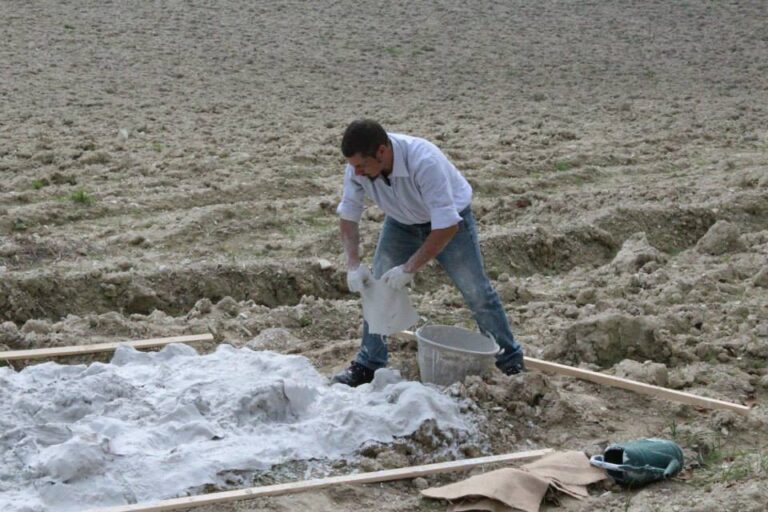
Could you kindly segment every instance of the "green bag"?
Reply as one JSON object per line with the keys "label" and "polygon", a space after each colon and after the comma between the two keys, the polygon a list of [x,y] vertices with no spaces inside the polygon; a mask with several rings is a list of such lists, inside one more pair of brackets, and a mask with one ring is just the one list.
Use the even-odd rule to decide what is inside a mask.
{"label": "green bag", "polygon": [[656,438],[648,438],[609,445],[602,455],[593,456],[589,461],[592,465],[606,469],[608,475],[621,485],[638,486],[672,477],[679,473],[683,466],[684,461],[682,449],[674,442],[668,440]]}

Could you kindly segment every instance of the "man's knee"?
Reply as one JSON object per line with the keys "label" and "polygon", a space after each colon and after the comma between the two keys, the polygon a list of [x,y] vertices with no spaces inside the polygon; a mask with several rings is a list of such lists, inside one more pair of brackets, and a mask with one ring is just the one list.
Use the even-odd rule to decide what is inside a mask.
{"label": "man's knee", "polygon": [[469,286],[465,286],[462,292],[467,303],[470,309],[486,309],[494,306],[497,301],[497,296],[490,283],[484,282],[479,282],[477,283],[471,283]]}

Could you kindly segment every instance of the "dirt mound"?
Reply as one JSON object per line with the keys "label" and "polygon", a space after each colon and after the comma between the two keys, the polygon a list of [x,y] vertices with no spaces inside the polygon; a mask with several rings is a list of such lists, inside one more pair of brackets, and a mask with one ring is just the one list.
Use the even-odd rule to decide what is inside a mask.
{"label": "dirt mound", "polygon": [[607,368],[625,359],[651,360],[662,363],[668,361],[671,354],[670,348],[657,333],[662,324],[657,318],[644,316],[636,317],[618,313],[604,313],[594,317],[574,322],[565,333],[565,338],[562,343],[548,347],[546,354],[547,358],[565,361],[574,364],[581,362],[591,363]]}
{"label": "dirt mound", "polygon": [[143,270],[139,268],[124,270],[108,267],[91,271],[62,274],[55,271],[36,271],[15,275],[0,282],[0,318],[20,322],[36,317],[60,318],[70,313],[81,314],[91,311],[100,312],[119,310],[129,313],[148,314],[157,309],[176,315],[186,311],[202,298],[218,301],[227,296],[242,300],[252,300],[257,303],[273,307],[280,305],[298,303],[302,296],[309,295],[337,298],[348,293],[343,288],[343,276],[336,270],[322,266],[315,260],[287,264],[254,262],[231,264],[192,264],[183,267]]}
{"label": "dirt mound", "polygon": [[730,252],[737,252],[745,249],[745,245],[740,238],[740,230],[735,224],[725,221],[718,221],[712,226],[702,238],[698,241],[696,246],[697,250],[703,253],[713,255],[721,255]]}

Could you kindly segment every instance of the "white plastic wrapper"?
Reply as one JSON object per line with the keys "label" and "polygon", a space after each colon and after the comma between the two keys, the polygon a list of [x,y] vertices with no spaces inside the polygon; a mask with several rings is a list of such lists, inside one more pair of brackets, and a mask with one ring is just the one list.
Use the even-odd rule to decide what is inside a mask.
{"label": "white plastic wrapper", "polygon": [[411,327],[417,323],[419,317],[410,300],[407,289],[396,290],[385,284],[382,280],[371,279],[369,284],[365,286],[362,292],[363,315],[369,326],[369,332],[373,334],[389,335]]}

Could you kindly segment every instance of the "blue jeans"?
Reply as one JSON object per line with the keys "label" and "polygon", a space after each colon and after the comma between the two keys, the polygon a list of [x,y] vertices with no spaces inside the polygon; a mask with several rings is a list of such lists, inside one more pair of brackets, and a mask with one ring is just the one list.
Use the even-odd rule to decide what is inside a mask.
{"label": "blue jeans", "polygon": [[[460,213],[462,220],[457,233],[436,259],[460,291],[467,305],[472,312],[480,331],[495,340],[502,350],[497,357],[497,365],[503,369],[507,364],[522,360],[523,350],[512,334],[508,320],[498,295],[485,273],[477,235],[475,220],[469,206]],[[405,263],[421,246],[431,231],[430,223],[411,225],[402,224],[387,216],[380,234],[374,258],[373,275],[378,279],[389,269]],[[369,333],[368,324],[364,321],[361,347],[355,362],[374,370],[387,365],[388,354],[385,336]]]}

